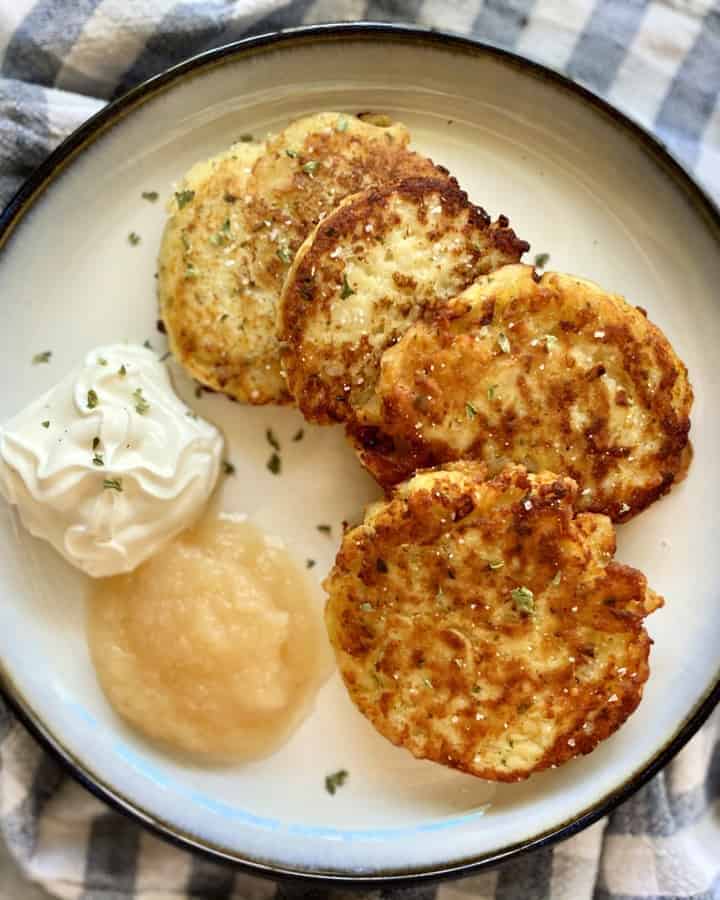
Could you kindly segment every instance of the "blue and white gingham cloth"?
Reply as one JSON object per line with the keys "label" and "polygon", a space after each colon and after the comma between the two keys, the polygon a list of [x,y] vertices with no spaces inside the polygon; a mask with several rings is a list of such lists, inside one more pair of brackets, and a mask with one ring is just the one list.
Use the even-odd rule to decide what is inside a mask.
{"label": "blue and white gingham cloth", "polygon": [[[24,179],[66,135],[109,100],[140,81],[193,54],[250,34],[313,22],[361,19],[409,22],[465,33],[518,51],[560,69],[600,93],[659,135],[717,198],[720,191],[720,0],[319,0],[171,0],[0,0],[0,201],[6,202]],[[720,900],[720,717],[716,715],[661,774],[607,819],[567,841],[466,880],[402,891],[376,890],[371,896],[418,900]],[[0,702],[0,830],[28,876],[58,896],[83,900],[185,900],[253,900],[324,897],[347,898],[349,892],[273,883],[202,860],[164,843],[108,809],[62,773],[58,765],[40,749]],[[0,870],[0,900],[25,900],[21,886],[6,887]]]}

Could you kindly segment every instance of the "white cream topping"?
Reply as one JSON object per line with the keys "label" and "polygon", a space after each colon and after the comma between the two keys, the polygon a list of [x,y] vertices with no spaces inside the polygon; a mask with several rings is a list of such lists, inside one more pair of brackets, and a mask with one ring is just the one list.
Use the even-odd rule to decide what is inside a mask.
{"label": "white cream topping", "polygon": [[0,494],[17,507],[22,522],[31,534],[49,541],[68,561],[91,576],[100,577],[131,571],[196,519],[205,506],[217,481],[224,442],[217,428],[194,415],[175,394],[167,370],[153,352],[137,345],[118,345],[100,347],[87,354],[83,364],[0,428]]}

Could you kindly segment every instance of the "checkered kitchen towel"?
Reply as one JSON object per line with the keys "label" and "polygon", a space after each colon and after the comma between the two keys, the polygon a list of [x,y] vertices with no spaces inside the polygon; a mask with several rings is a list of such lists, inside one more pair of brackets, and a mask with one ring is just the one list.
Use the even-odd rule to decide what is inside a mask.
{"label": "checkered kitchen towel", "polygon": [[[300,0],[289,5],[275,0],[0,0],[0,200],[5,202],[22,181],[62,138],[111,98],[187,56],[246,35],[298,24],[334,20],[368,19],[412,22],[465,33],[514,49],[564,71],[610,99],[656,133],[693,169],[710,190],[720,197],[720,0],[337,0]],[[463,881],[400,892],[407,900],[558,900],[626,900],[648,898],[720,900],[720,716],[715,716],[664,772],[606,820],[553,849],[544,849],[500,868]],[[222,900],[323,894],[302,886],[277,885],[193,857],[166,845],[100,804],[61,772],[0,704],[0,826],[6,842],[29,876],[58,896],[88,900],[187,898]],[[4,889],[0,869],[0,900],[24,900],[22,886]]]}

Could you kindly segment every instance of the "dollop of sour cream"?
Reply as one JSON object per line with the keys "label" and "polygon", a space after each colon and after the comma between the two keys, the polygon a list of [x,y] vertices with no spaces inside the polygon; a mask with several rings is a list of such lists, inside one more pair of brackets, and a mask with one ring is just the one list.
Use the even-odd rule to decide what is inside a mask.
{"label": "dollop of sour cream", "polygon": [[194,521],[204,508],[218,479],[224,441],[217,428],[196,416],[175,394],[167,370],[152,351],[136,345],[103,346],[88,353],[82,365],[0,428],[0,493],[17,508],[22,522],[31,534],[48,541],[71,563],[94,578],[130,572]]}

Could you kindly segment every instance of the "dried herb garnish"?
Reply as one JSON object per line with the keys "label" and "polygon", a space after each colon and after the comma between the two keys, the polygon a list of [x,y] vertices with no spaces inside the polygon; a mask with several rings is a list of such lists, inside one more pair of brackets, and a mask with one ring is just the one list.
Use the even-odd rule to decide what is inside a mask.
{"label": "dried herb garnish", "polygon": [[348,770],[341,769],[325,777],[325,789],[330,795],[334,795],[338,789],[345,784],[349,776]]}
{"label": "dried herb garnish", "polygon": [[524,586],[513,589],[511,592],[511,596],[518,609],[523,612],[534,613],[535,606],[534,595],[532,591]]}
{"label": "dried herb garnish", "polygon": [[356,293],[350,286],[346,276],[344,273],[343,275],[342,287],[340,295],[341,299],[346,299]]}
{"label": "dried herb garnish", "polygon": [[133,393],[133,398],[135,402],[135,410],[140,415],[145,415],[150,408],[150,406],[143,394],[142,388],[138,387]]}
{"label": "dried herb garnish", "polygon": [[267,427],[266,432],[266,438],[271,447],[278,452],[281,449],[280,444],[272,429]]}
{"label": "dried herb garnish", "polygon": [[183,209],[185,205],[186,205],[194,199],[195,193],[193,190],[187,190],[187,189],[175,193],[176,202],[177,202],[178,209]]}

